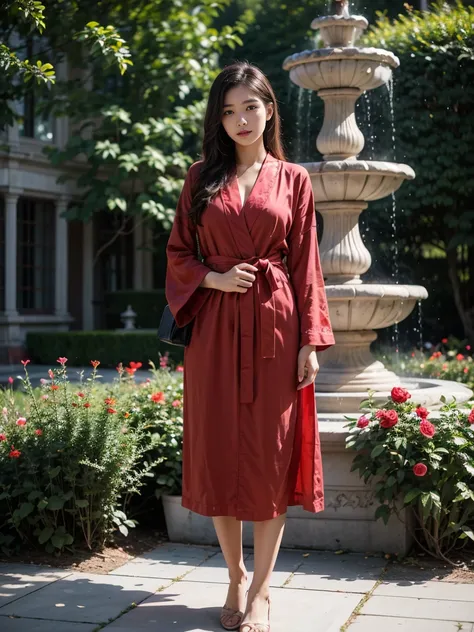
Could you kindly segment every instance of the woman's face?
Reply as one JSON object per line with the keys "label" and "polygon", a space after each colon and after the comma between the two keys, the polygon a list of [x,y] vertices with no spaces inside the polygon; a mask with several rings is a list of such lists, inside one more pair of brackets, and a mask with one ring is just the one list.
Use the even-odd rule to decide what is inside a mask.
{"label": "woman's face", "polygon": [[237,144],[243,146],[249,146],[256,142],[263,134],[267,121],[270,120],[273,114],[273,104],[266,104],[254,93],[243,84],[229,90],[225,95],[224,104],[222,115],[222,124],[229,137]]}

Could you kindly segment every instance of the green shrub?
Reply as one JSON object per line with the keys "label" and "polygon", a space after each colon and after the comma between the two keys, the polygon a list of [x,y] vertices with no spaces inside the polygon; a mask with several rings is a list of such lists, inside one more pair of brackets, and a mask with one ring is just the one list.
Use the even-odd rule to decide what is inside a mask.
{"label": "green shrub", "polygon": [[153,463],[143,456],[151,446],[151,436],[137,419],[129,423],[130,414],[123,397],[110,395],[109,386],[96,382],[98,361],[90,375],[78,385],[72,385],[67,379],[66,358],[58,358],[60,368],[49,372],[49,380],[42,380],[41,388],[33,390],[25,367],[24,387],[27,394],[24,400],[25,409],[20,409],[11,388],[1,391],[3,409],[0,421],[0,546],[5,553],[22,545],[41,545],[49,552],[59,552],[66,548],[85,544],[89,548],[103,545],[117,527],[125,536],[134,524],[125,514],[126,499],[138,491]]}
{"label": "green shrub", "polygon": [[426,409],[408,401],[412,396],[403,388],[395,387],[388,402],[378,410],[371,398],[362,405],[367,412],[358,419],[350,419],[347,447],[358,452],[354,460],[352,470],[357,470],[365,482],[375,479],[375,495],[380,504],[375,515],[386,522],[392,514],[398,515],[401,506],[410,507],[415,518],[415,528],[413,533],[419,545],[427,552],[447,562],[449,553],[467,538],[474,540],[472,525],[474,514],[474,409],[465,411],[458,409],[455,402],[447,404],[445,399],[438,416],[428,420],[429,413]]}
{"label": "green shrub", "polygon": [[87,331],[47,333],[31,332],[27,334],[26,343],[28,356],[33,363],[53,365],[59,356],[68,356],[70,366],[88,366],[91,358],[100,358],[102,367],[116,367],[120,362],[127,364],[130,360],[142,362],[146,366],[150,360],[157,361],[160,355],[168,353],[172,362],[180,363],[183,359],[183,352],[182,348],[169,345],[159,342],[156,333],[142,332],[138,330],[133,333],[120,333],[108,331]]}
{"label": "green shrub", "polygon": [[137,427],[144,427],[149,435],[151,448],[146,455],[147,462],[151,464],[155,484],[154,495],[158,498],[163,494],[181,495],[183,419],[182,415],[183,405],[183,385],[182,372],[171,372],[164,361],[159,370],[152,365],[151,370],[152,378],[136,387],[132,381],[121,381],[117,386],[117,396],[124,400],[126,408],[130,413],[129,423]]}
{"label": "green shrub", "polygon": [[106,325],[107,329],[114,329],[123,327],[120,315],[130,305],[137,315],[136,322],[137,329],[152,329],[157,330],[163,310],[167,302],[164,289],[157,290],[144,291],[132,290],[124,290],[113,292],[109,292],[105,294],[105,303]]}

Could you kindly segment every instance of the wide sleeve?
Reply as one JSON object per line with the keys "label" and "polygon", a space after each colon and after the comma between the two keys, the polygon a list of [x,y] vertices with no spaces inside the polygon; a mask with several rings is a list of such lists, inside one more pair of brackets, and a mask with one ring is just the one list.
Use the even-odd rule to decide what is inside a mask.
{"label": "wide sleeve", "polygon": [[307,345],[315,345],[317,351],[321,351],[335,344],[330,320],[323,276],[321,267],[316,234],[316,218],[311,181],[307,173],[301,173],[295,180],[295,189],[292,225],[287,238],[288,248],[287,264],[291,282],[294,289],[300,321],[300,347]]}
{"label": "wide sleeve", "polygon": [[166,250],[167,258],[167,266],[165,290],[167,301],[178,326],[182,327],[192,321],[207,299],[211,290],[199,287],[202,281],[211,270],[198,259],[196,236],[196,229],[187,215],[191,205],[191,192],[193,183],[197,175],[198,163],[194,163],[188,171],[178,202],[175,217]]}

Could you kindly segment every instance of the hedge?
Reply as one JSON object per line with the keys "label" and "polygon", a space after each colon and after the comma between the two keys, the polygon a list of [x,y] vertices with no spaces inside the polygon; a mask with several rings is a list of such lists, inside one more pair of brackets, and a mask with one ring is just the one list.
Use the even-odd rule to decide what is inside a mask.
{"label": "hedge", "polygon": [[91,360],[99,360],[102,367],[116,367],[119,362],[127,364],[131,361],[141,362],[147,367],[149,359],[158,364],[160,353],[169,352],[170,361],[178,363],[183,361],[183,349],[159,342],[155,332],[147,332],[119,333],[112,331],[80,331],[76,332],[41,333],[33,332],[27,334],[26,342],[28,357],[32,363],[56,366],[57,357],[67,357],[69,366],[89,366]]}

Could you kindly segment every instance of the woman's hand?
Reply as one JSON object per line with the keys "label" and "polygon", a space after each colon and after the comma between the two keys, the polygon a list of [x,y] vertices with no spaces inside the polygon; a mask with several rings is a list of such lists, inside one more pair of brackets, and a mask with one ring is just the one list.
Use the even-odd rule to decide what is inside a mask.
{"label": "woman's hand", "polygon": [[300,350],[298,356],[298,377],[297,375],[298,383],[297,390],[300,390],[313,383],[319,370],[319,364],[317,358],[316,349],[314,345],[305,345]]}
{"label": "woman's hand", "polygon": [[246,293],[253,285],[256,279],[254,272],[258,272],[258,268],[248,263],[242,263],[236,265],[225,273],[218,273],[212,272],[207,275],[205,279],[205,283],[204,287],[210,287],[225,292],[231,292]]}

